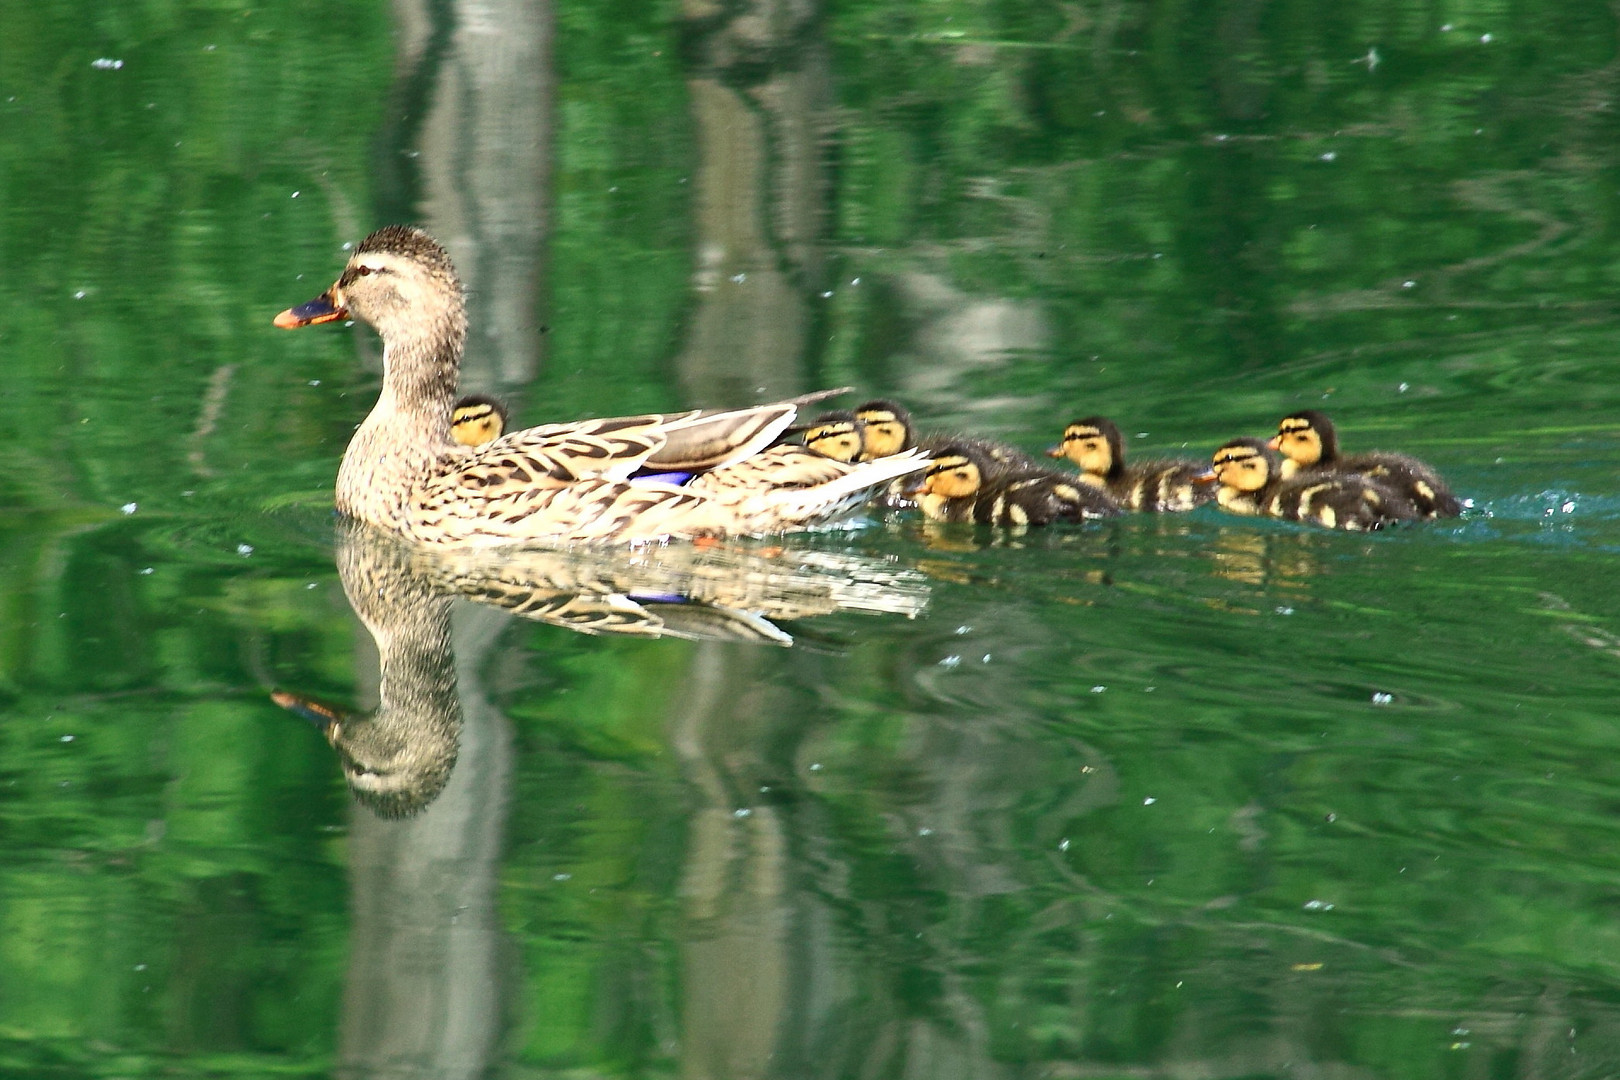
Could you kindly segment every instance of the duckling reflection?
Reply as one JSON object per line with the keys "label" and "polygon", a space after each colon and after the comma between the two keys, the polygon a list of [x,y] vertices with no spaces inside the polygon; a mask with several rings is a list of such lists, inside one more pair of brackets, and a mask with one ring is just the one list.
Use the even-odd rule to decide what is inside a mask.
{"label": "duckling reflection", "polygon": [[923,575],[893,563],[846,552],[756,545],[668,545],[628,551],[595,549],[522,549],[497,553],[424,549],[357,522],[341,525],[335,559],[346,597],[375,641],[380,659],[379,707],[370,714],[350,712],[299,694],[278,690],[272,700],[315,724],[335,748],[355,798],[384,818],[408,817],[426,808],[443,791],[456,762],[462,718],[450,634],[450,608],[457,597],[506,609],[517,616],[592,634],[609,633],[792,646],[794,638],[775,623],[844,611],[917,617],[927,606],[928,592]]}

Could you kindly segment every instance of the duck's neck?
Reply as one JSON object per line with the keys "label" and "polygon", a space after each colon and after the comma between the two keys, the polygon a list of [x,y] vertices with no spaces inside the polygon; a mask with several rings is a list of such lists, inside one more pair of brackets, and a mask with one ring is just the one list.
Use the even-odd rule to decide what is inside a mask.
{"label": "duck's neck", "polygon": [[350,441],[339,471],[336,494],[337,508],[345,514],[387,528],[399,528],[408,496],[446,454],[457,449],[450,436],[450,421],[466,330],[464,313],[458,309],[424,327],[384,331],[384,382],[378,401]]}
{"label": "duck's neck", "polygon": [[1247,515],[1260,515],[1266,498],[1273,489],[1274,485],[1269,483],[1259,490],[1247,491],[1221,484],[1217,491],[1216,499],[1219,506],[1231,513]]}

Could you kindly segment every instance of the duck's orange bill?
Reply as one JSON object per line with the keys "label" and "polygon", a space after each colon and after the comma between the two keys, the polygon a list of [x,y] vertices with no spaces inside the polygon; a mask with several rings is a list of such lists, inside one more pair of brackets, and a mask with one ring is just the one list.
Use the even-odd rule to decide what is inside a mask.
{"label": "duck's orange bill", "polygon": [[1281,447],[1281,433],[1272,437],[1267,441],[1267,445],[1270,449],[1280,451]]}
{"label": "duck's orange bill", "polygon": [[1202,484],[1216,483],[1217,475],[1215,471],[1212,469],[1191,478],[1193,483]]}
{"label": "duck's orange bill", "polygon": [[330,291],[318,296],[304,304],[283,311],[274,318],[274,325],[280,328],[291,329],[348,318],[348,310],[335,302]]}
{"label": "duck's orange bill", "polygon": [[902,497],[909,499],[914,499],[921,495],[926,491],[927,487],[926,479],[907,483],[901,492]]}
{"label": "duck's orange bill", "polygon": [[270,695],[273,702],[283,708],[304,719],[323,731],[343,719],[343,711],[315,699],[282,691],[276,691]]}
{"label": "duck's orange bill", "polygon": [[1065,456],[1063,443],[1058,443],[1046,449],[1045,453],[1048,457],[1056,459],[1061,458]]}

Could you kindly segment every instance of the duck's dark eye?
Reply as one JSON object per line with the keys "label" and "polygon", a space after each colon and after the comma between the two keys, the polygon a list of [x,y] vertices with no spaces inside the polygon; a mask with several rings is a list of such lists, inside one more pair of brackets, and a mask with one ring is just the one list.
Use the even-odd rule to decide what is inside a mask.
{"label": "duck's dark eye", "polygon": [[356,267],[357,276],[369,276],[373,271],[372,267],[363,264]]}

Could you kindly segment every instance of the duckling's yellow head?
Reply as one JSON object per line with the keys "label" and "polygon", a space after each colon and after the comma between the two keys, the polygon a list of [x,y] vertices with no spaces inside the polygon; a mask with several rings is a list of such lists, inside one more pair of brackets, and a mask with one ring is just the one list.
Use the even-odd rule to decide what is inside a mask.
{"label": "duckling's yellow head", "polygon": [[1278,458],[1264,440],[1245,438],[1232,440],[1219,448],[1213,456],[1212,479],[1223,487],[1244,492],[1254,492],[1264,487],[1278,473]]}
{"label": "duckling's yellow head", "polygon": [[1285,417],[1279,422],[1277,435],[1269,441],[1270,448],[1278,451],[1301,468],[1309,468],[1333,459],[1337,454],[1336,438],[1332,423],[1325,414],[1317,410],[1304,410]]}
{"label": "duckling's yellow head", "polygon": [[845,411],[825,413],[803,430],[802,437],[805,446],[827,456],[843,462],[854,462],[860,457],[863,446],[862,430],[864,426],[852,413]]}
{"label": "duckling's yellow head", "polygon": [[908,491],[909,495],[933,496],[943,499],[967,498],[977,494],[983,483],[983,470],[978,455],[960,447],[945,447]]}
{"label": "duckling's yellow head", "polygon": [[1117,426],[1111,421],[1101,416],[1072,421],[1066,428],[1061,441],[1047,450],[1047,455],[1056,458],[1066,458],[1078,466],[1083,474],[1102,479],[1112,478],[1124,469],[1124,455],[1121,435]]}
{"label": "duckling's yellow head", "polygon": [[861,460],[870,460],[899,453],[914,446],[914,433],[909,412],[893,401],[878,399],[866,403],[854,410],[854,417],[863,424],[862,432],[863,446]]}
{"label": "duckling's yellow head", "polygon": [[330,289],[303,305],[282,311],[273,321],[276,326],[290,329],[353,317],[362,319],[377,329],[386,339],[424,334],[457,339],[466,331],[461,285],[447,253],[426,232],[407,226],[391,225],[374,232],[357,245],[341,275]]}
{"label": "duckling's yellow head", "polygon": [[451,436],[454,441],[464,446],[478,446],[500,437],[507,422],[507,411],[504,405],[494,398],[483,395],[471,395],[462,398],[454,405],[451,422]]}

